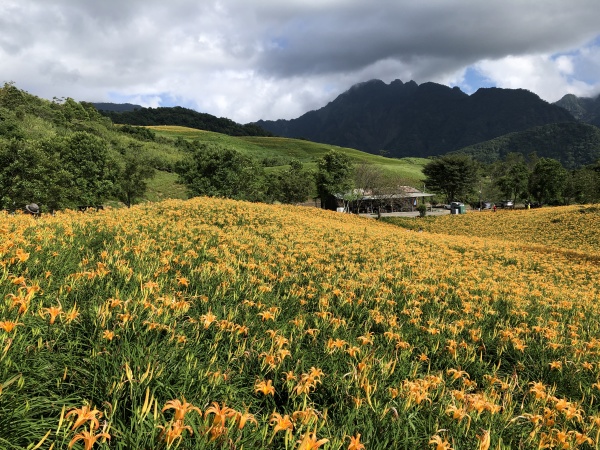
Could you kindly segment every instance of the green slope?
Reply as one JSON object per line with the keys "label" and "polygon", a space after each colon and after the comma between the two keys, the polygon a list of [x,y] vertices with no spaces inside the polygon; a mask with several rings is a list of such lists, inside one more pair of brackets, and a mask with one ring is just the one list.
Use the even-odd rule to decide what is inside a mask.
{"label": "green slope", "polygon": [[235,149],[256,159],[270,171],[288,167],[292,159],[300,160],[308,168],[316,168],[316,161],[334,147],[348,155],[358,164],[365,163],[377,165],[390,174],[416,186],[420,185],[423,167],[427,160],[418,158],[394,159],[373,155],[349,148],[343,148],[303,140],[272,137],[231,136],[226,134],[176,126],[148,126],[151,131],[114,124],[106,117],[99,114],[91,104],[70,99],[58,99],[53,102],[39,98],[19,89],[10,82],[0,86],[0,149],[7,148],[14,141],[22,142],[24,147],[41,148],[49,142],[74,133],[84,131],[93,135],[103,141],[113,162],[119,165],[124,164],[123,154],[132,149],[146,160],[156,171],[155,177],[148,182],[148,190],[142,201],[153,201],[171,198],[186,198],[187,194],[184,186],[177,183],[178,178],[174,171],[176,165],[184,156],[186,151],[179,140],[197,141]]}
{"label": "green slope", "polygon": [[409,158],[395,159],[371,154],[357,150],[298,139],[274,137],[259,137],[249,136],[239,137],[178,126],[149,126],[159,136],[171,139],[197,140],[209,144],[216,144],[232,148],[251,156],[271,167],[282,167],[288,164],[290,160],[297,159],[309,167],[316,166],[316,161],[332,149],[342,151],[358,164],[362,163],[373,164],[380,167],[388,174],[411,181],[416,184],[423,178],[422,168],[429,160],[424,158]]}
{"label": "green slope", "polygon": [[508,153],[520,153],[525,156],[535,152],[538,157],[544,157],[556,159],[567,169],[576,169],[586,165],[591,164],[600,159],[600,129],[592,125],[581,123],[556,123],[532,128],[524,131],[507,134],[494,139],[463,148],[451,153],[465,153],[484,163],[491,163],[505,158]]}

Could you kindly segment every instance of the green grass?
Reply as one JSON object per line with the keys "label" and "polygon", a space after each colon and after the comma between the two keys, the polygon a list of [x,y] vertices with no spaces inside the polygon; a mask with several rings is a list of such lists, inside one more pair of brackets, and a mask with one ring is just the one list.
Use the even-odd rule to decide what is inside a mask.
{"label": "green grass", "polygon": [[411,158],[395,159],[363,152],[358,150],[304,140],[275,137],[237,137],[211,132],[176,126],[153,126],[148,128],[152,129],[157,135],[173,139],[181,138],[189,140],[197,140],[210,144],[217,144],[232,148],[260,160],[267,158],[278,158],[284,163],[292,159],[296,159],[304,163],[309,168],[316,168],[316,161],[332,149],[340,150],[346,154],[357,164],[364,163],[380,166],[386,173],[409,181],[418,186],[423,177],[422,168],[429,161],[424,158]]}
{"label": "green grass", "polygon": [[188,198],[186,187],[178,183],[178,178],[177,174],[163,171],[156,171],[155,175],[148,183],[148,189],[145,196],[146,200],[151,201],[160,201],[168,198],[175,199],[184,199]]}

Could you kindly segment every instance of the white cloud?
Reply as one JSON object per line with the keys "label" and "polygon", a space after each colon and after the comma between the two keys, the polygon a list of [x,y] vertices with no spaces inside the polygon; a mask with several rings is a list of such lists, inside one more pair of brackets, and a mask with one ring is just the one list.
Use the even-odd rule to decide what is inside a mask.
{"label": "white cloud", "polygon": [[600,72],[600,48],[591,45],[574,52],[556,55],[545,54],[514,56],[508,56],[495,60],[483,60],[474,64],[474,68],[484,77],[492,81],[496,86],[506,88],[522,88],[530,90],[549,102],[555,102],[568,93],[583,97],[596,95],[600,90],[600,80],[596,77]]}
{"label": "white cloud", "polygon": [[556,58],[555,61],[556,67],[558,71],[566,76],[574,74],[574,68],[573,59],[571,56],[563,55]]}
{"label": "white cloud", "polygon": [[389,82],[395,79],[464,85],[469,66],[499,86],[526,88],[551,101],[570,91],[578,95],[600,92],[600,41],[591,42],[599,35],[600,2],[596,0],[545,0],[543,9],[536,1],[508,0],[378,0],[369,3],[362,0],[170,0],[113,0],[91,1],[57,0],[3,0],[0,4],[0,81],[15,81],[18,86],[44,98],[69,96],[78,100],[99,101],[127,98],[147,106],[173,102],[241,122],[293,117],[322,106],[355,83],[375,78]]}

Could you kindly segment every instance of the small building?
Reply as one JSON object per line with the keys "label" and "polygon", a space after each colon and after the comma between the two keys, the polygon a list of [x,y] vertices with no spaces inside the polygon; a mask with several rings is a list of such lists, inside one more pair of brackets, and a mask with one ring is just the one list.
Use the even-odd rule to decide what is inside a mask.
{"label": "small building", "polygon": [[399,186],[386,192],[375,192],[368,190],[360,189],[356,189],[344,195],[340,194],[336,194],[336,207],[337,211],[349,212],[355,214],[384,213],[411,211],[416,211],[419,202],[424,202],[426,198],[435,196],[432,194],[428,194],[410,186]]}

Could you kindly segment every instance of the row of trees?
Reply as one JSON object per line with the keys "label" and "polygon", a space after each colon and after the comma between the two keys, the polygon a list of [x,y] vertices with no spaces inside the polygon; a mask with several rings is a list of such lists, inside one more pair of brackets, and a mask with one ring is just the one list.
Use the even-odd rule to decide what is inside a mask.
{"label": "row of trees", "polygon": [[291,204],[303,202],[310,197],[314,189],[314,174],[303,167],[302,163],[296,160],[291,161],[289,169],[268,171],[256,160],[236,150],[219,146],[196,142],[189,145],[185,158],[175,166],[181,182],[185,184],[191,196],[202,195],[216,197],[223,197],[241,200],[253,201],[290,203]]}
{"label": "row of trees", "polygon": [[360,210],[361,201],[368,195],[377,195],[383,204],[399,193],[406,181],[388,176],[377,166],[366,164],[357,165],[343,152],[331,150],[316,161],[316,171],[305,169],[301,162],[293,160],[286,169],[266,169],[258,161],[231,149],[200,143],[188,143],[186,156],[176,169],[180,177],[180,181],[186,185],[190,194],[232,198],[242,200],[287,203],[293,204],[303,202],[312,197],[320,199],[322,208],[334,209],[342,203],[353,202],[356,209]]}
{"label": "row of trees", "polygon": [[576,170],[568,171],[557,160],[549,158],[538,158],[534,153],[526,157],[518,153],[509,153],[505,159],[489,165],[481,165],[468,155],[456,154],[449,154],[433,160],[424,167],[425,182],[429,190],[442,194],[447,202],[458,200],[475,203],[479,200],[505,200],[535,202],[542,204],[594,203],[600,201],[600,162]]}
{"label": "row of trees", "polygon": [[[375,166],[366,164],[354,165],[350,158],[343,153],[332,150],[318,160],[316,173],[308,170],[298,161],[293,161],[288,169],[267,171],[259,162],[234,150],[200,143],[191,146],[186,157],[177,167],[180,179],[188,188],[191,195],[219,196],[243,200],[288,203],[301,203],[312,196],[320,198],[323,207],[334,209],[340,201],[353,201],[359,210],[365,192],[383,199],[398,195],[407,181],[387,177]],[[542,204],[591,203],[600,201],[600,163],[569,172],[556,160],[548,158],[537,158],[534,153],[527,158],[513,152],[505,160],[484,166],[468,155],[452,154],[436,158],[426,165],[423,171],[427,190],[443,195],[446,202],[459,200],[475,204],[483,200],[505,200],[535,202]]]}
{"label": "row of trees", "polygon": [[0,209],[16,210],[33,201],[41,205],[47,210],[53,210],[102,205],[108,198],[116,198],[129,206],[146,191],[147,180],[154,175],[154,170],[141,154],[135,144],[119,149],[121,154],[119,158],[113,156],[106,141],[95,135],[84,131],[79,131],[74,133],[38,140],[23,140],[14,138],[7,141],[0,141]]}

